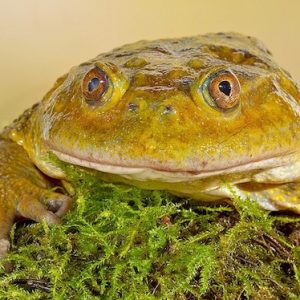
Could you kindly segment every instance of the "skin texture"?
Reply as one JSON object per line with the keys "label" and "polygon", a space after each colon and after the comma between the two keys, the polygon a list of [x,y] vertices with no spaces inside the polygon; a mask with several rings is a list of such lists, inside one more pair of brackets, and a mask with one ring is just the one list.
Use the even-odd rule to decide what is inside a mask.
{"label": "skin texture", "polygon": [[[257,39],[232,33],[220,33],[186,38],[139,42],[121,47],[73,68],[58,80],[42,101],[27,111],[9,127],[5,128],[0,137],[0,256],[4,256],[9,247],[8,235],[14,221],[21,217],[38,221],[45,220],[49,225],[59,223],[59,218],[72,207],[71,197],[51,191],[51,178],[67,181],[65,174],[51,159],[53,152],[61,161],[98,170],[101,179],[112,182],[122,182],[148,189],[165,189],[179,196],[185,196],[203,201],[217,201],[230,198],[235,194],[244,197],[250,197],[266,208],[272,210],[288,209],[300,214],[300,189],[298,183],[300,176],[299,160],[300,132],[300,98],[299,89],[288,74],[274,62],[270,53]],[[231,87],[231,95],[226,97],[227,89],[229,82]],[[99,81],[101,85],[98,91],[92,89],[94,84],[99,87]],[[90,81],[98,75],[98,81]],[[223,88],[218,87],[223,79]]]}

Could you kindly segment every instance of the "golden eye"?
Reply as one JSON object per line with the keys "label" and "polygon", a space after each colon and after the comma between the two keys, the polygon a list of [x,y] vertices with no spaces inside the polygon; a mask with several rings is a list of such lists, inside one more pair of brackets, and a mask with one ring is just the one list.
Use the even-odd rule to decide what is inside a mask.
{"label": "golden eye", "polygon": [[97,67],[95,67],[86,73],[83,79],[82,86],[82,92],[86,100],[92,101],[96,101],[100,100],[107,90],[109,85],[109,81],[108,77],[104,71]]}
{"label": "golden eye", "polygon": [[205,85],[207,88],[210,96],[214,102],[215,106],[221,109],[225,110],[233,108],[239,103],[241,90],[240,84],[238,78],[232,72],[228,71],[222,71],[215,74],[207,80],[209,80]]}

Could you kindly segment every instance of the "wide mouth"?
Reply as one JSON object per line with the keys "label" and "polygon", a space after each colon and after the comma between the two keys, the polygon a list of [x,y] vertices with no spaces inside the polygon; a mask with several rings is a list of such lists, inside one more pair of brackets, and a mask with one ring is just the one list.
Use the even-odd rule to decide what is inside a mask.
{"label": "wide mouth", "polygon": [[254,159],[243,160],[238,163],[234,163],[225,165],[221,164],[217,167],[209,169],[209,165],[198,170],[179,169],[166,167],[162,165],[157,166],[143,163],[133,165],[131,161],[127,166],[124,160],[122,164],[113,162],[111,161],[97,160],[93,158],[89,158],[73,153],[66,153],[59,150],[51,150],[61,161],[84,167],[106,173],[117,174],[124,177],[142,180],[147,180],[149,179],[154,180],[179,181],[195,180],[208,177],[236,173],[248,172],[257,170],[258,172],[269,169],[291,165],[295,160],[292,152]]}

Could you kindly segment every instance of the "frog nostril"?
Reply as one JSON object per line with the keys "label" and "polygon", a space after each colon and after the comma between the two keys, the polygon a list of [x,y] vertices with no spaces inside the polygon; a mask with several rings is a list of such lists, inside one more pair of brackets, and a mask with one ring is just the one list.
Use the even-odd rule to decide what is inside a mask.
{"label": "frog nostril", "polygon": [[139,106],[135,103],[129,103],[128,106],[128,110],[132,112],[133,112],[137,111],[138,107]]}
{"label": "frog nostril", "polygon": [[163,112],[161,113],[165,114],[169,114],[176,113],[176,112],[175,108],[170,105],[166,105],[164,108]]}

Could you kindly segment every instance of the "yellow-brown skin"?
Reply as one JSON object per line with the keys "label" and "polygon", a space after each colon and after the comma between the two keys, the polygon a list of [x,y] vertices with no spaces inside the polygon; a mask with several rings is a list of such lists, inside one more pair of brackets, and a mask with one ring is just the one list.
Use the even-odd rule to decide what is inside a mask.
{"label": "yellow-brown skin", "polygon": [[[44,219],[50,224],[58,223],[60,218],[71,206],[71,197],[49,191],[50,184],[48,177],[68,181],[63,171],[49,160],[48,153],[55,153],[61,160],[100,170],[100,174],[104,180],[127,183],[150,189],[166,189],[176,194],[209,201],[230,197],[228,190],[252,197],[268,209],[288,209],[300,213],[299,189],[297,183],[300,177],[299,165],[300,133],[300,94],[298,88],[287,73],[274,63],[268,50],[256,39],[232,33],[226,34],[221,33],[188,38],[145,41],[123,46],[71,69],[69,73],[59,79],[41,102],[26,112],[10,126],[5,129],[0,137],[0,257],[7,251],[9,231],[16,217],[20,216],[38,221]],[[236,106],[224,109],[217,107],[206,88],[212,77],[223,71],[232,73],[237,78],[240,88]],[[97,100],[90,102],[83,90],[83,81],[87,73],[95,67],[106,74],[109,82],[106,92]]]}

